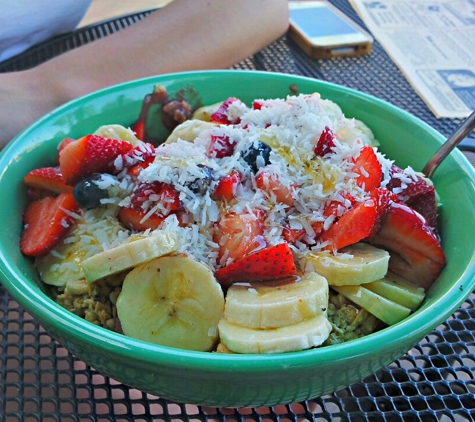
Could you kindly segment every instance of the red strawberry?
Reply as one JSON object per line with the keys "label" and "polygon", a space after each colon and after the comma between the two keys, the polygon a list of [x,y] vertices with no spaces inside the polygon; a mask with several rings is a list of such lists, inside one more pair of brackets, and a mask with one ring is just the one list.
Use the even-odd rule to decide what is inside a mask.
{"label": "red strawberry", "polygon": [[359,175],[355,181],[358,186],[364,188],[365,192],[369,192],[381,185],[382,175],[382,167],[372,147],[368,146],[364,146],[361,150],[360,154],[354,161],[354,167],[353,171]]}
{"label": "red strawberry", "polygon": [[371,198],[359,203],[342,215],[336,222],[331,225],[329,229],[323,232],[318,239],[319,242],[329,242],[329,244],[323,248],[331,251],[335,250],[339,250],[344,247],[354,244],[364,239],[370,235],[374,226],[377,222],[378,214],[377,208],[375,200]]}
{"label": "red strawberry", "polygon": [[162,208],[159,212],[162,216],[166,216],[172,212],[177,211],[181,209],[181,204],[178,191],[172,186],[168,184],[160,182],[155,182],[151,183],[146,183],[139,186],[135,191],[132,197],[131,202],[132,206],[138,208],[143,208],[144,203],[150,201],[152,206],[156,204],[161,204]]}
{"label": "red strawberry", "polygon": [[261,109],[263,105],[263,101],[261,100],[254,100],[252,104],[252,108],[255,110],[259,110]]}
{"label": "red strawberry", "polygon": [[382,221],[387,211],[392,203],[400,202],[396,195],[392,192],[387,189],[383,188],[376,188],[370,193],[370,197],[375,201],[377,213],[377,220],[374,226],[370,235],[376,233],[379,229]]}
{"label": "red strawberry", "polygon": [[63,139],[58,146],[58,152],[62,151],[66,146],[73,142],[75,142],[75,139],[66,137],[68,138],[66,138]]}
{"label": "red strawberry", "polygon": [[257,188],[265,192],[272,198],[274,197],[276,202],[286,205],[290,208],[294,203],[294,199],[292,195],[294,189],[295,190],[294,186],[288,187],[283,184],[279,179],[277,175],[270,173],[264,169],[258,173],[255,180]]}
{"label": "red strawberry", "polygon": [[287,226],[284,226],[282,232],[282,237],[286,242],[290,244],[294,244],[302,239],[306,233],[307,232],[303,229],[293,229]]}
{"label": "red strawberry", "polygon": [[224,286],[228,286],[236,282],[252,282],[273,281],[295,276],[297,271],[292,252],[287,243],[282,243],[277,245],[268,247],[249,254],[224,267],[219,269],[215,272],[215,276],[219,283]]}
{"label": "red strawberry", "polygon": [[315,155],[322,157],[327,154],[332,152],[335,145],[334,141],[335,137],[333,133],[327,125],[324,130],[321,134],[318,140],[314,149]]}
{"label": "red strawberry", "polygon": [[390,176],[391,178],[387,185],[387,188],[396,193],[400,201],[404,202],[423,216],[431,228],[437,233],[437,204],[435,190],[434,186],[421,177],[417,175],[415,180],[412,178],[402,177],[403,170],[394,164],[390,171]]}
{"label": "red strawberry", "polygon": [[96,135],[87,135],[69,144],[59,152],[59,161],[61,172],[66,183],[70,185],[74,185],[81,179],[94,173],[107,173],[113,170],[111,165],[118,155],[123,155],[134,148],[129,142],[101,137]]}
{"label": "red strawberry", "polygon": [[74,198],[72,193],[63,193],[56,197],[47,197],[28,204],[25,210],[23,218],[24,224],[24,230],[21,235],[20,240],[20,249],[23,254],[31,256],[37,256],[45,254],[55,247],[66,234],[75,222],[75,218],[71,213],[78,213],[80,209]]}
{"label": "red strawberry", "polygon": [[408,200],[406,204],[423,216],[426,220],[427,223],[436,234],[438,233],[437,216],[437,201],[436,196],[435,189],[430,190],[432,191],[422,194],[418,195]]}
{"label": "red strawberry", "polygon": [[[341,193],[342,201],[336,200],[331,201],[326,204],[323,211],[323,215],[326,219],[332,216],[336,219],[350,208],[355,202],[355,198],[351,194],[347,193]],[[313,231],[314,229],[315,236],[319,236],[322,232],[324,227],[325,221],[318,221],[311,224]]]}
{"label": "red strawberry", "polygon": [[424,218],[405,204],[392,202],[382,220],[380,229],[368,239],[370,243],[387,249],[391,254],[390,269],[426,289],[430,287],[446,264],[446,259],[438,238],[426,223]]}
{"label": "red strawberry", "polygon": [[227,136],[225,135],[211,135],[211,141],[209,151],[209,156],[215,158],[220,158],[227,157],[231,156],[234,152],[236,142]]}
{"label": "red strawberry", "polygon": [[376,204],[378,211],[381,216],[385,214],[389,207],[391,203],[396,202],[400,202],[398,198],[394,193],[389,190],[385,188],[378,187],[370,192],[370,197],[376,200]]}
{"label": "red strawberry", "polygon": [[122,170],[122,167],[128,168],[127,174],[133,176],[137,176],[141,170],[149,166],[154,160],[156,156],[156,150],[154,146],[149,143],[141,142],[130,150],[121,156],[121,164],[115,169],[118,171]]}
{"label": "red strawberry", "polygon": [[122,157],[123,164],[126,168],[134,165],[138,163],[142,163],[150,159],[154,159],[157,154],[155,148],[152,144],[144,142],[140,142],[132,149],[123,154]]}
{"label": "red strawberry", "polygon": [[144,231],[150,229],[154,230],[158,228],[165,218],[154,214],[149,217],[145,220],[144,219],[146,212],[140,208],[130,207],[121,207],[118,213],[118,220],[126,227],[133,230]]}
{"label": "red strawberry", "polygon": [[220,179],[219,180],[212,194],[212,198],[216,200],[220,200],[224,201],[229,202],[236,197],[236,191],[238,186],[242,180],[242,175],[239,171],[235,170]]}
{"label": "red strawberry", "polygon": [[40,168],[30,171],[23,179],[25,184],[30,188],[38,189],[42,191],[49,191],[53,194],[57,194],[65,192],[73,192],[73,186],[67,185],[64,181],[59,167],[43,167],[45,168]]}
{"label": "red strawberry", "polygon": [[127,170],[127,174],[131,176],[132,177],[137,177],[140,172],[144,169],[148,167],[150,164],[154,162],[154,157],[149,157],[143,161],[136,164],[132,166]]}
{"label": "red strawberry", "polygon": [[146,136],[145,131],[145,121],[142,119],[138,119],[132,126],[131,128],[135,135],[139,140],[144,141]]}
{"label": "red strawberry", "polygon": [[[142,231],[149,229],[153,230],[157,229],[168,216],[164,217],[154,214],[144,219],[147,214],[143,209],[132,207],[123,207],[119,209],[118,216],[118,220],[126,227],[133,230]],[[179,212],[175,214],[178,220],[180,226],[184,226],[188,220],[187,214]]]}
{"label": "red strawberry", "polygon": [[240,100],[234,97],[230,97],[224,101],[220,106],[211,116],[211,122],[222,124],[235,124],[239,122],[239,119],[233,119],[228,116],[228,110],[232,103],[236,102],[242,103]]}
{"label": "red strawberry", "polygon": [[229,213],[220,218],[219,222],[214,226],[213,240],[219,245],[218,258],[219,263],[222,258],[235,260],[265,245],[265,241],[263,237],[263,222],[265,218],[265,213],[257,211],[255,214],[246,213],[239,215],[235,213]]}

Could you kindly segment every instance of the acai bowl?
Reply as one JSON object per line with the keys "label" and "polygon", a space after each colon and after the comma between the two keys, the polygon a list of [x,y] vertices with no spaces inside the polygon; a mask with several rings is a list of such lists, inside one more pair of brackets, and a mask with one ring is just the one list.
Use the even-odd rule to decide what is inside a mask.
{"label": "acai bowl", "polygon": [[473,243],[471,236],[473,205],[473,170],[460,153],[454,152],[438,170],[433,179],[440,201],[438,228],[448,264],[428,291],[420,308],[402,321],[362,338],[335,345],[292,352],[269,354],[227,354],[191,351],[152,344],[115,333],[86,321],[61,307],[49,297],[49,291],[40,280],[32,261],[10,245],[18,245],[22,229],[22,215],[27,202],[26,188],[22,180],[28,172],[36,168],[53,165],[57,157],[57,145],[65,138],[79,138],[108,123],[130,126],[136,121],[144,97],[159,83],[171,94],[191,88],[201,103],[206,106],[235,96],[249,105],[257,98],[284,98],[295,91],[306,94],[317,93],[339,105],[346,117],[359,119],[371,129],[380,144],[379,149],[402,167],[409,165],[417,170],[421,168],[444,139],[434,130],[405,112],[375,98],[335,85],[303,78],[265,73],[230,71],[217,71],[168,75],[132,82],[98,92],[65,105],[25,130],[2,152],[2,202],[16,205],[2,208],[4,220],[11,222],[2,228],[2,282],[15,299],[59,342],[75,355],[108,376],[133,387],[174,401],[217,406],[256,406],[288,403],[322,395],[353,383],[378,370],[396,359],[416,344],[431,330],[453,313],[473,290]]}

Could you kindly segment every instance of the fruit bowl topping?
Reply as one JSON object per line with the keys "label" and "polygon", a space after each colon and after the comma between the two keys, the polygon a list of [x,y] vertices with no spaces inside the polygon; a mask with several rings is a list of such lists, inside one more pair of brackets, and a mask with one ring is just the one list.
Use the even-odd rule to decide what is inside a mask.
{"label": "fruit bowl topping", "polygon": [[285,99],[257,99],[251,108],[233,96],[216,105],[195,110],[181,99],[170,99],[162,86],[147,98],[155,98],[169,111],[181,111],[171,133],[163,143],[150,144],[144,109],[131,130],[117,125],[104,126],[76,140],[67,137],[58,148],[59,166],[33,170],[24,177],[30,200],[24,215],[25,226],[20,245],[22,253],[34,257],[43,282],[57,287],[56,299],[67,308],[73,302],[76,283],[115,287],[106,302],[113,315],[102,325],[114,329],[120,325],[125,335],[163,345],[201,351],[225,350],[232,353],[280,353],[331,344],[345,338],[341,315],[358,314],[361,335],[398,322],[416,310],[447,262],[438,236],[436,192],[432,183],[410,168],[399,168],[378,149],[378,142],[364,123],[345,117],[337,105],[317,94],[290,96]]}

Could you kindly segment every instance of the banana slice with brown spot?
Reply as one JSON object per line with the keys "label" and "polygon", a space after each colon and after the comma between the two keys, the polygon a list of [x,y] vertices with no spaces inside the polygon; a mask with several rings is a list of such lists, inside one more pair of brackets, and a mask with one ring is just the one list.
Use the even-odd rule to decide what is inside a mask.
{"label": "banana slice with brown spot", "polygon": [[234,284],[227,290],[224,317],[230,323],[252,328],[260,329],[275,328],[300,322],[326,312],[328,305],[328,284],[325,278],[315,273],[307,273],[299,280],[294,282],[282,283],[276,286],[265,284],[242,285]]}
{"label": "banana slice with brown spot", "polygon": [[158,258],[137,267],[126,276],[122,289],[117,301],[117,312],[124,334],[137,339],[165,346],[198,351],[211,351],[218,341],[218,323],[222,317],[224,309],[224,295],[209,266],[182,255]]}

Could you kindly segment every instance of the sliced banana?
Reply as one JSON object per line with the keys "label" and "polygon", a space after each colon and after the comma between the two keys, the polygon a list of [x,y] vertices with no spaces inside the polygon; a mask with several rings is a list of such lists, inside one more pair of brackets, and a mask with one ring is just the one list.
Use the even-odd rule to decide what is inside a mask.
{"label": "sliced banana", "polygon": [[179,139],[190,142],[193,142],[196,138],[204,133],[204,131],[211,131],[217,125],[214,123],[208,122],[201,120],[194,120],[187,120],[176,127],[167,139],[165,143],[168,144],[176,142]]}
{"label": "sliced banana", "polygon": [[131,241],[127,243],[105,251],[86,259],[82,263],[82,267],[86,280],[91,283],[106,276],[118,273],[122,271],[136,266],[161,256],[166,255],[177,250],[178,246],[178,239],[173,233],[159,233],[152,236]]}
{"label": "sliced banana", "polygon": [[419,307],[425,297],[424,289],[418,285],[391,272],[387,272],[389,273],[382,279],[364,285],[364,287],[375,293],[402,305],[412,310],[413,311]]}
{"label": "sliced banana", "polygon": [[82,267],[83,261],[92,256],[103,251],[103,244],[112,244],[123,237],[128,236],[124,229],[113,215],[112,211],[98,208],[84,213],[77,223],[74,230],[69,233],[50,253],[36,258],[35,263],[42,280],[47,284],[58,286],[62,286],[71,281],[84,279],[84,273]]}
{"label": "sliced banana", "polygon": [[230,350],[237,353],[252,353],[256,354],[273,353],[278,353],[302,350],[321,345],[328,337],[333,328],[325,315],[321,314],[317,316],[298,323],[277,328],[264,330],[249,328],[231,323],[224,319],[219,322],[219,330],[221,342]]}
{"label": "sliced banana", "polygon": [[276,286],[271,286],[263,284],[257,285],[246,285],[234,284],[227,290],[225,305],[224,318],[230,323],[250,328],[264,329],[280,327],[297,323],[326,312],[328,305],[328,284],[325,278],[315,273],[307,273],[298,281]]}
{"label": "sliced banana", "polygon": [[63,286],[70,282],[83,279],[84,275],[81,264],[86,256],[86,251],[81,246],[80,242],[70,243],[66,243],[63,241],[50,253],[36,258],[35,265],[43,282],[50,285],[59,286]]}
{"label": "sliced banana", "polygon": [[193,114],[192,119],[196,119],[204,121],[209,122],[211,121],[211,117],[219,108],[222,104],[222,102],[218,102],[211,105],[203,106],[197,109]]}
{"label": "sliced banana", "polygon": [[326,278],[330,286],[360,285],[381,279],[385,276],[388,270],[389,256],[388,252],[365,243],[359,243],[342,249],[340,254],[336,256],[327,251],[321,252],[311,252],[304,255],[300,260],[301,267],[307,271],[314,271]]}
{"label": "sliced banana", "polygon": [[94,133],[96,135],[112,139],[116,139],[129,142],[134,146],[138,145],[141,141],[137,138],[132,130],[121,125],[115,124],[110,124],[108,125],[104,125],[98,128]]}
{"label": "sliced banana", "polygon": [[137,267],[126,276],[116,304],[118,315],[124,334],[137,339],[161,345],[196,351],[211,351],[218,339],[218,322],[222,318],[224,309],[224,295],[210,268],[206,265],[185,256],[171,256],[158,258]]}
{"label": "sliced banana", "polygon": [[400,321],[405,318],[411,313],[410,309],[383,297],[369,290],[362,286],[334,286],[333,289],[340,293],[348,299],[360,306],[387,324],[392,325]]}

